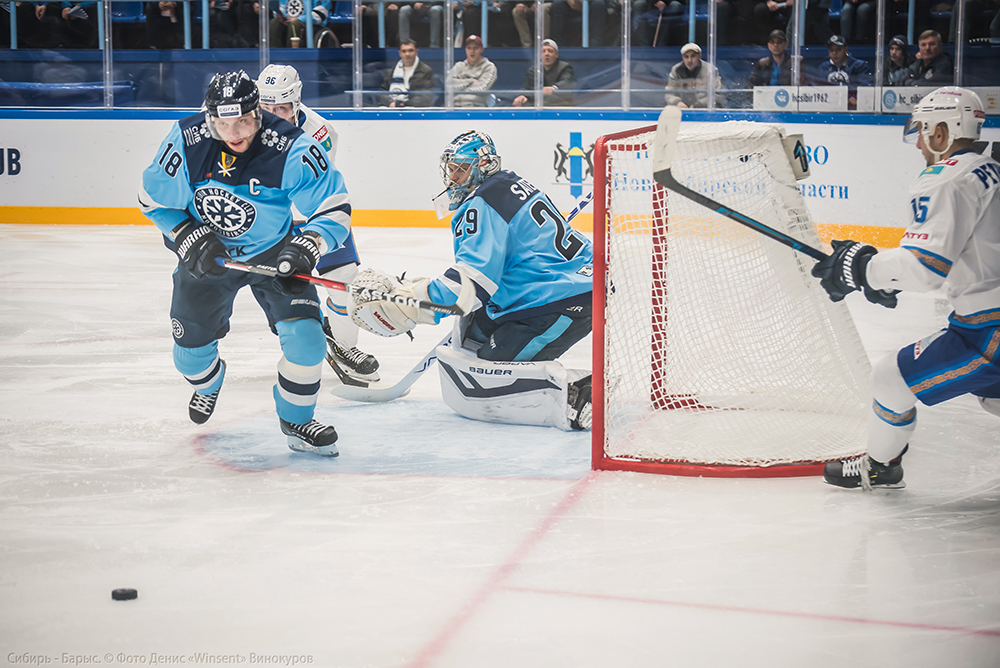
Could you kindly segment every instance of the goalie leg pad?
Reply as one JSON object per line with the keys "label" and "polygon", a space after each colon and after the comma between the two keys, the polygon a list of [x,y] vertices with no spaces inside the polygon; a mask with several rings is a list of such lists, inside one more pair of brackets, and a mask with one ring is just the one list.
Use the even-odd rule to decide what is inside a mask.
{"label": "goalie leg pad", "polygon": [[438,359],[443,400],[453,410],[466,418],[488,422],[555,427],[567,431],[571,430],[567,393],[569,380],[580,374],[564,368],[558,361],[540,362],[494,362],[480,359],[469,353],[440,345],[436,351]]}
{"label": "goalie leg pad", "polygon": [[[352,318],[357,325],[373,333],[385,337],[393,337],[410,331],[418,324],[436,324],[435,313],[393,302],[383,301],[361,292],[354,295],[354,304],[352,308]],[[425,278],[401,282],[378,270],[366,269],[359,273],[353,285],[359,288],[366,289],[429,301],[427,290],[430,279]]]}

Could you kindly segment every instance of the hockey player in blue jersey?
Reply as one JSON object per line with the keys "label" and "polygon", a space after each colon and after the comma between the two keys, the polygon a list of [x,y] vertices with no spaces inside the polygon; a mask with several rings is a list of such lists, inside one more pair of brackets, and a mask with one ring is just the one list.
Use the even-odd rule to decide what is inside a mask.
{"label": "hockey player in blue jersey", "polygon": [[[469,131],[458,136],[445,149],[440,158],[441,175],[447,189],[435,200],[453,213],[451,222],[455,264],[436,279],[399,280],[372,270],[362,271],[354,283],[454,305],[460,292],[462,274],[474,282],[480,307],[461,321],[451,349],[439,349],[443,396],[458,413],[478,419],[583,429],[590,428],[590,375],[565,369],[554,360],[591,332],[593,252],[591,240],[573,230],[545,194],[514,172],[503,170],[492,139],[483,132]],[[386,337],[410,331],[417,323],[437,323],[441,315],[386,302],[356,300],[353,315],[362,327]]]}
{"label": "hockey player in blue jersey", "polygon": [[[336,457],[336,430],[313,419],[326,347],[318,296],[314,286],[290,277],[293,273],[310,273],[323,253],[342,244],[350,230],[350,203],[342,176],[328,160],[323,146],[291,124],[260,109],[258,87],[244,71],[215,75],[207,90],[204,111],[175,122],[150,165],[143,173],[140,207],[165,237],[166,244],[180,259],[173,275],[171,318],[174,341],[174,365],[196,390],[189,404],[189,417],[198,424],[208,421],[215,409],[227,367],[218,352],[218,341],[228,332],[234,299],[239,289],[249,286],[279,339],[283,355],[278,364],[278,379],[273,389],[280,427],[291,449]],[[229,270],[219,263],[227,259],[284,268],[275,279]],[[301,235],[292,236],[292,203],[308,218]]]}

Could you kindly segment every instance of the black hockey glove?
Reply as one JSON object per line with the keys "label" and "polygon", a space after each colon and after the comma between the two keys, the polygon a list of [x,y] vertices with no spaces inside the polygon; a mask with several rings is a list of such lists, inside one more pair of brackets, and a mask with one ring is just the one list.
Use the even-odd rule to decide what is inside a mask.
{"label": "black hockey glove", "polygon": [[304,281],[290,277],[294,274],[310,274],[320,259],[320,249],[317,243],[311,235],[304,235],[295,237],[283,247],[277,258],[276,265],[278,276],[274,278],[275,287],[284,294],[291,296],[299,295],[304,292],[309,284]]}
{"label": "black hockey glove", "polygon": [[827,258],[817,263],[811,272],[814,277],[821,279],[821,284],[834,302],[841,301],[848,294],[857,290],[863,290],[865,296],[870,302],[879,304],[888,308],[893,308],[897,305],[896,291],[877,290],[868,285],[866,278],[866,267],[877,251],[874,247],[849,240],[832,240],[833,253]]}
{"label": "black hockey glove", "polygon": [[230,259],[228,251],[224,244],[208,226],[192,221],[178,233],[175,240],[177,254],[184,267],[196,278],[202,278],[207,275],[220,276],[227,272],[227,268],[217,263],[217,258]]}

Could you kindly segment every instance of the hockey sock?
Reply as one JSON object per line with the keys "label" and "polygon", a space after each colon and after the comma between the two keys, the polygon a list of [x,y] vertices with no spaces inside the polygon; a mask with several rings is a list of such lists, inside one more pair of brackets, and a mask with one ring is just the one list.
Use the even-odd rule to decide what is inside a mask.
{"label": "hockey sock", "polygon": [[184,348],[174,343],[173,356],[175,367],[194,388],[197,393],[207,395],[217,391],[223,383],[225,372],[225,366],[221,362],[218,353],[218,340],[198,348]]}
{"label": "hockey sock", "polygon": [[292,424],[305,424],[312,419],[319,391],[322,366],[326,352],[326,339],[319,321],[310,318],[277,322],[276,326],[283,355],[278,364],[278,380],[273,389],[277,412],[280,418]]}

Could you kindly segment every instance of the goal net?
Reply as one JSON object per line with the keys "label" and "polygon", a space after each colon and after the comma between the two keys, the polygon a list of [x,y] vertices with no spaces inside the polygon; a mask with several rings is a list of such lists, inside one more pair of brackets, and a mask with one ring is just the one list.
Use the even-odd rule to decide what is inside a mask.
{"label": "goal net", "polygon": [[[832,303],[810,271],[816,261],[656,184],[651,173],[654,126],[602,137],[595,146],[595,299],[594,340],[594,398],[593,465],[595,469],[618,469],[690,475],[747,476],[811,475],[821,473],[822,462],[863,453],[868,404],[868,360],[845,305]],[[784,150],[781,126],[745,122],[682,125],[671,172],[681,184],[814,247],[821,245]]]}

